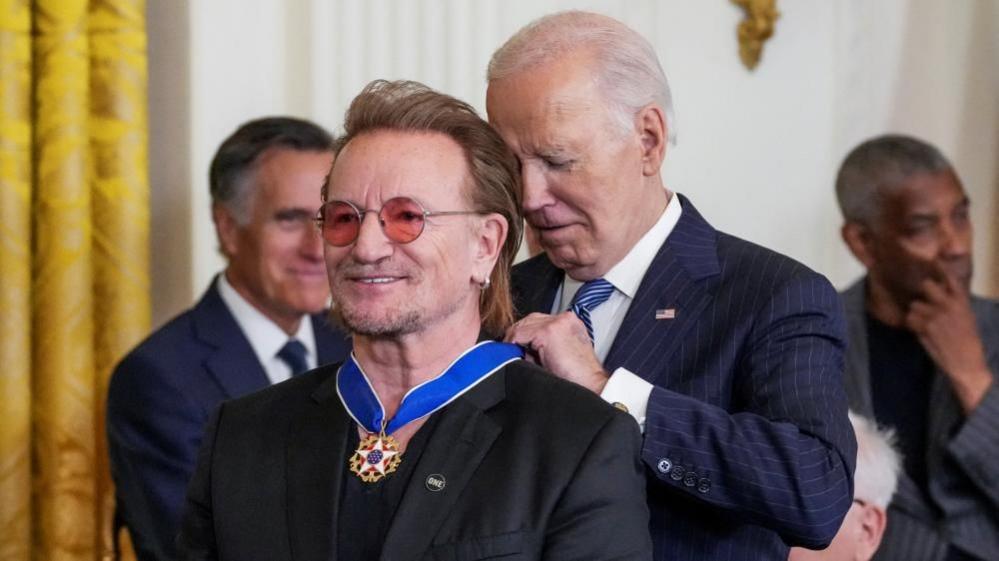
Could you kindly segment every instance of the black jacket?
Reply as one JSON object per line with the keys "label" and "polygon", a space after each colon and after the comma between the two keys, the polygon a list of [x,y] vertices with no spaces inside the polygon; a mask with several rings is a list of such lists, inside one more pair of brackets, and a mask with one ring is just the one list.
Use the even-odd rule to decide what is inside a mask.
{"label": "black jacket", "polygon": [[[381,560],[482,559],[503,556],[503,560],[649,559],[651,547],[642,468],[638,458],[640,435],[635,421],[582,388],[559,379],[522,360],[501,369],[445,407],[419,460],[386,538]],[[336,365],[320,368],[246,398],[224,404],[208,428],[189,495],[179,543],[183,559],[259,560],[264,561],[335,559],[340,483],[342,477],[354,477],[348,470],[348,431],[356,430],[335,392]],[[443,490],[431,491],[425,480],[435,473],[447,481]]]}

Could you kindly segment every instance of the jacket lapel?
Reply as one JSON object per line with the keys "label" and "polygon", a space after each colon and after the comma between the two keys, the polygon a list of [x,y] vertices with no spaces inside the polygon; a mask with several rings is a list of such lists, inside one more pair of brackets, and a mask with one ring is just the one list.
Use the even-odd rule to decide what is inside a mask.
{"label": "jacket lapel", "polygon": [[[446,407],[417,465],[388,532],[383,550],[382,559],[419,559],[430,546],[439,529],[502,429],[484,413],[505,397],[505,369],[498,372]],[[426,482],[430,475],[442,475],[446,481],[444,489],[436,492],[428,489]]]}
{"label": "jacket lapel", "polygon": [[347,458],[348,430],[353,430],[353,425],[335,394],[335,374],[338,364],[326,367],[332,372],[313,394],[291,425],[287,439],[286,458],[288,471],[286,480],[287,518],[292,560],[336,560],[336,549],[333,545],[337,531],[336,526],[340,501],[340,483],[344,475]]}
{"label": "jacket lapel", "polygon": [[[953,497],[948,496],[951,490],[946,487],[955,479],[953,472],[949,473],[945,460],[948,455],[948,445],[966,417],[961,405],[945,372],[937,368],[931,391],[928,416],[927,439],[928,448],[926,456],[930,492],[938,506],[946,509],[954,504]],[[995,362],[989,342],[997,340],[994,328],[988,321],[989,315],[986,303],[972,296],[971,304],[981,339],[985,346],[986,360],[989,365]]]}
{"label": "jacket lapel", "polygon": [[[628,310],[605,361],[605,369],[611,371],[622,366],[633,372],[640,373],[652,383],[662,369],[655,367],[666,362],[684,338],[684,333],[692,326],[711,299],[709,279],[720,272],[717,254],[717,233],[699,214],[689,200],[679,194],[683,212],[679,221],[651,263]],[[673,313],[673,318],[656,318],[660,311],[666,314]]]}
{"label": "jacket lapel", "polygon": [[226,306],[218,292],[217,277],[212,286],[193,309],[193,324],[196,336],[215,350],[205,359],[205,366],[228,396],[232,398],[244,395],[268,386],[270,383],[252,348],[232,314]]}
{"label": "jacket lapel", "polygon": [[867,337],[865,277],[859,280],[842,294],[848,337],[845,356],[845,379],[847,394],[851,409],[872,419],[874,418],[869,367],[869,354]]}

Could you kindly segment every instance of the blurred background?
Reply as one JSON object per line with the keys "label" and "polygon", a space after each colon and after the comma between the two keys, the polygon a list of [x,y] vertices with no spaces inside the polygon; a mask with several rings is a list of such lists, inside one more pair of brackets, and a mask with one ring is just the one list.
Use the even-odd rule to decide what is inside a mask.
{"label": "blurred background", "polygon": [[736,29],[744,11],[730,1],[641,0],[609,1],[504,0],[344,0],[214,0],[207,2],[153,2],[148,5],[153,319],[157,325],[190,304],[221,266],[210,218],[206,169],[216,146],[242,122],[260,115],[286,113],[310,118],[335,131],[350,100],[370,79],[414,79],[468,101],[484,112],[485,70],[490,55],[513,31],[542,14],[569,8],[593,9],[620,19],[653,41],[673,89],[677,115],[678,144],[667,154],[664,175],[669,188],[687,194],[716,228],[789,254],[830,277],[837,287],[843,287],[861,271],[839,239],[840,220],[833,193],[834,174],[846,152],[864,138],[890,131],[914,134],[938,146],[955,164],[973,202],[977,292],[999,296],[999,263],[996,248],[999,182],[999,2],[988,0],[941,2],[937,0],[778,0],[780,16],[756,70],[748,71],[740,61]]}

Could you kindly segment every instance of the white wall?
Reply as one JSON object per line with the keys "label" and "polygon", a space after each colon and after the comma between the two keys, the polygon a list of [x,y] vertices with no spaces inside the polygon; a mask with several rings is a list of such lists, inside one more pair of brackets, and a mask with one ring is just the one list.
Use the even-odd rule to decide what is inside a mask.
{"label": "white wall", "polygon": [[[972,219],[976,230],[974,247],[976,268],[973,288],[983,294],[999,296],[999,222],[996,218],[999,211],[999,19],[999,2],[988,0],[941,2],[934,0],[851,0],[837,3],[840,31],[837,38],[837,102],[835,107],[838,124],[834,144],[837,160],[863,139],[889,130],[906,133],[929,140],[943,151],[955,165],[972,202]],[[848,266],[849,258],[840,244],[837,249],[842,256],[828,263],[828,274],[835,280]]]}
{"label": "white wall", "polygon": [[484,70],[491,52],[516,29],[539,15],[566,8],[592,9],[620,18],[649,38],[657,48],[674,91],[678,118],[679,145],[668,153],[664,174],[670,188],[687,194],[715,226],[796,257],[843,285],[861,271],[841,245],[832,183],[837,166],[848,149],[867,136],[890,130],[914,133],[937,144],[954,159],[974,202],[978,291],[999,295],[999,260],[995,256],[999,126],[999,3],[989,0],[942,2],[935,0],[780,0],[781,19],[756,72],[747,72],[739,62],[735,31],[742,12],[727,0],[653,0],[572,2],[549,0],[216,0],[149,3],[153,195],[154,315],[157,325],[192,302],[221,267],[210,219],[206,169],[217,144],[243,121],[267,114],[285,113],[311,118],[335,131],[350,99],[372,78],[415,79],[484,107]]}

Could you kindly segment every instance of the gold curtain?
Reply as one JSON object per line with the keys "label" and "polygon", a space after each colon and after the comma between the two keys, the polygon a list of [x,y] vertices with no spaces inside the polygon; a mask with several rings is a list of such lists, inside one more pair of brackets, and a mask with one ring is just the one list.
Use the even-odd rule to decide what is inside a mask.
{"label": "gold curtain", "polygon": [[15,561],[97,560],[112,556],[111,514],[113,509],[104,430],[104,406],[108,377],[115,362],[148,331],[150,320],[148,265],[148,206],[145,7],[143,0],[0,0],[0,307],[0,559]]}

